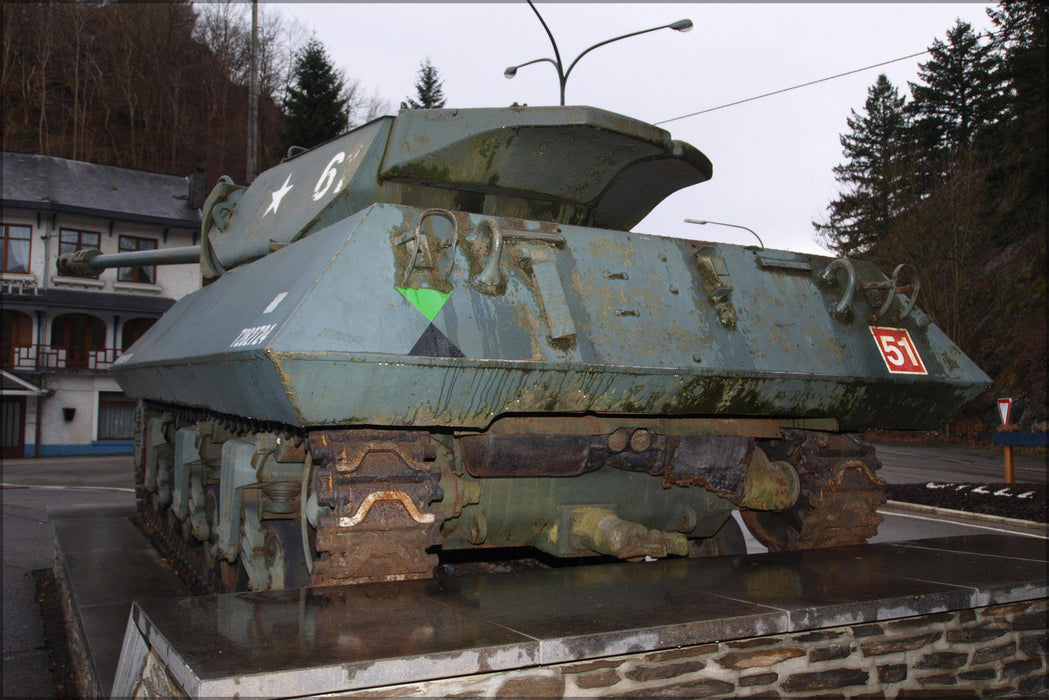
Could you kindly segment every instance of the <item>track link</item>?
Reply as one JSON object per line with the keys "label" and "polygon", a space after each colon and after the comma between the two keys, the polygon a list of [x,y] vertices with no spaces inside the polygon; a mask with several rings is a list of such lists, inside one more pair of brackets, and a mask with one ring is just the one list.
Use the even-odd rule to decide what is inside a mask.
{"label": "track link", "polygon": [[310,435],[310,451],[324,466],[318,469],[315,482],[318,502],[329,507],[330,513],[320,518],[317,525],[316,546],[318,557],[314,562],[310,585],[316,586],[431,577],[439,558],[426,550],[441,543],[439,515],[427,511],[430,503],[440,497],[438,485],[439,473],[430,467],[434,456],[428,433],[367,430],[350,431],[317,431]]}

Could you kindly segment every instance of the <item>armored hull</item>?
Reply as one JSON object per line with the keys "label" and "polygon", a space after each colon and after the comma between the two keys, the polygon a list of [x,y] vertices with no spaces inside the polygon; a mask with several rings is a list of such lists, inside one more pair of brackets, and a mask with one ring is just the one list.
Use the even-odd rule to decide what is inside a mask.
{"label": "armored hull", "polygon": [[[840,322],[830,312],[842,291],[818,279],[833,260],[787,252],[688,241],[565,225],[544,229],[535,222],[460,213],[455,221],[464,238],[490,227],[501,231],[500,290],[484,294],[472,282],[485,261],[457,247],[445,290],[407,286],[393,239],[412,229],[425,210],[395,205],[374,205],[295,244],[238,269],[178,303],[113,370],[124,389],[136,396],[305,428],[356,425],[484,430],[499,416],[522,414],[625,414],[655,416],[718,416],[818,420],[820,427],[842,429],[935,429],[984,387],[983,375],[918,310],[902,325],[925,372],[892,373],[867,320],[877,309],[859,299],[850,322]],[[878,270],[858,263],[860,280],[881,281]],[[702,272],[719,269],[715,301]]]}
{"label": "armored hull", "polygon": [[208,284],[179,302],[116,363],[113,372],[126,392],[143,400],[137,458],[145,521],[158,532],[167,530],[212,586],[261,588],[429,576],[442,550],[531,546],[558,557],[608,555],[626,559],[729,551],[741,542],[730,511],[740,508],[753,532],[773,549],[852,544],[875,533],[882,499],[874,451],[846,432],[876,428],[932,430],[985,388],[989,380],[914,304],[917,286],[902,266],[889,278],[870,263],[627,232],[669,192],[710,178],[711,164],[701,153],[648,125],[597,110],[574,108],[411,111],[372,123],[266,172],[248,190],[221,181],[205,209],[201,267]]}

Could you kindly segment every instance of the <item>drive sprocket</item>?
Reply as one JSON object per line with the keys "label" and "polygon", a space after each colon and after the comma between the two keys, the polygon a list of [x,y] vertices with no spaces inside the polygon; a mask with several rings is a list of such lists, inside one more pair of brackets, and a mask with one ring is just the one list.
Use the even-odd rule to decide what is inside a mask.
{"label": "drive sprocket", "polygon": [[771,459],[788,461],[799,473],[800,494],[795,504],[783,511],[744,511],[741,516],[752,534],[771,551],[796,550],[862,544],[875,535],[882,520],[877,508],[885,502],[884,481],[876,473],[881,466],[873,447],[855,435],[785,429],[781,440],[761,445]]}

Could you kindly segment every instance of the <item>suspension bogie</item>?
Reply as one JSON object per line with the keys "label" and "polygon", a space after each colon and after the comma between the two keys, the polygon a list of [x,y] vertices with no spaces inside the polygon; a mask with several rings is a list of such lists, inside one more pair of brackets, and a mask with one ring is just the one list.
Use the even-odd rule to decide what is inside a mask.
{"label": "suspension bogie", "polygon": [[[731,515],[737,508],[756,535],[774,549],[821,546],[823,526],[793,533],[782,522],[835,523],[833,544],[864,540],[876,527],[880,482],[873,472],[879,467],[870,447],[850,437],[748,424],[759,437],[751,437],[723,421],[665,423],[638,419],[568,419],[556,425],[544,420],[504,419],[486,433],[392,429],[348,428],[300,431],[184,410],[159,407],[144,412],[135,448],[142,493],[142,522],[208,590],[272,589],[432,577],[442,551],[529,547],[556,558],[608,556],[626,560],[742,551],[742,537]],[[854,499],[854,490],[866,510],[855,526],[843,525],[835,508]],[[836,474],[865,476],[842,481]]]}

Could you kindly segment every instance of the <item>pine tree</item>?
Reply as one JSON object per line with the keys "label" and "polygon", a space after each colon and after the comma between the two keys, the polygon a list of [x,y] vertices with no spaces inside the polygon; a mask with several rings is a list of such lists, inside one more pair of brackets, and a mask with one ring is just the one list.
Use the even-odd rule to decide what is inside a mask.
{"label": "pine tree", "polygon": [[835,178],[845,189],[828,207],[827,223],[813,223],[821,242],[845,256],[864,251],[884,237],[894,219],[905,205],[908,181],[905,157],[909,150],[909,124],[905,111],[905,99],[883,73],[869,89],[862,116],[853,109],[847,121],[850,133],[841,135],[840,140],[847,162],[834,167]]}
{"label": "pine tree", "polygon": [[417,99],[407,98],[407,105],[412,109],[427,109],[444,107],[446,101],[443,91],[443,82],[440,78],[439,71],[427,58],[420,65],[415,86]]}
{"label": "pine tree", "polygon": [[1046,209],[1047,179],[1047,133],[1049,129],[1047,114],[1047,32],[1049,25],[1049,9],[1043,2],[1013,1],[1000,4],[998,10],[989,9],[988,14],[997,28],[993,46],[1006,90],[1001,128],[994,143],[987,146],[994,149],[996,167],[989,183],[993,189],[992,202],[1000,210],[1004,192],[1011,187],[1018,188],[1017,203],[1003,216],[1002,229],[1029,229],[1031,222],[1043,221]]}
{"label": "pine tree", "polygon": [[1003,106],[1003,94],[1001,80],[990,45],[981,41],[969,24],[959,20],[947,33],[946,43],[936,39],[930,48],[931,60],[919,65],[919,75],[923,83],[909,83],[913,99],[907,109],[913,117],[921,146],[929,152],[948,157],[973,144],[996,120]]}
{"label": "pine tree", "polygon": [[293,72],[293,85],[289,86],[284,102],[285,117],[281,135],[282,146],[286,149],[291,146],[312,147],[324,142],[344,132],[348,126],[347,99],[344,93],[344,81],[333,66],[322,44],[316,40],[311,40],[298,54]]}

